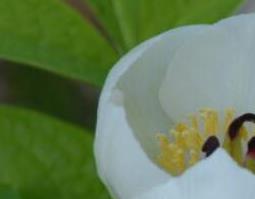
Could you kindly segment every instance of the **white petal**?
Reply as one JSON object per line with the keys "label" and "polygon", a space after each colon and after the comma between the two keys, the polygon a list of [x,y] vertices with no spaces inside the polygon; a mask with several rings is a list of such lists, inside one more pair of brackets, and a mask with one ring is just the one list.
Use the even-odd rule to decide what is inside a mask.
{"label": "white petal", "polygon": [[223,110],[229,107],[236,108],[238,112],[255,112],[255,89],[254,85],[255,63],[255,15],[251,14],[230,18],[212,26],[205,27],[203,32],[197,33],[192,39],[188,40],[177,50],[175,55],[169,64],[169,67],[160,90],[160,100],[163,108],[171,119],[176,122],[181,120],[189,114],[196,112],[202,108],[207,107]]}
{"label": "white petal", "polygon": [[255,179],[253,174],[246,170],[241,168],[228,156],[224,150],[219,149],[209,158],[201,162],[197,165],[189,170],[182,176],[159,186],[151,190],[151,191],[134,199],[249,199],[254,198],[255,190],[254,191],[255,183]]}
{"label": "white petal", "polygon": [[143,52],[153,44],[156,40],[152,40],[134,50],[127,56],[122,59],[112,71],[108,78],[101,96],[99,106],[97,127],[95,143],[95,154],[99,175],[110,191],[114,198],[128,199],[149,189],[160,183],[165,182],[169,177],[166,173],[160,170],[147,156],[136,139],[126,119],[125,112],[123,105],[124,96],[122,91],[117,88],[116,85],[119,79],[123,74]]}
{"label": "white petal", "polygon": [[[155,158],[158,148],[155,134],[159,132],[168,132],[171,122],[165,113],[160,104],[158,93],[169,62],[173,57],[175,52],[182,44],[183,40],[190,38],[198,32],[202,31],[204,26],[191,26],[188,28],[181,28],[163,34],[153,39],[154,41],[152,45],[137,59],[133,63],[129,65],[127,69],[119,79],[115,86],[123,92],[123,104],[128,124],[129,124],[133,132],[146,152],[150,157]],[[118,68],[121,64],[118,64],[114,67]]]}
{"label": "white petal", "polygon": [[170,122],[161,108],[158,97],[158,91],[161,84],[161,79],[166,69],[167,64],[173,55],[176,48],[180,46],[184,38],[190,37],[201,29],[204,26],[195,26],[184,30],[182,28],[166,33],[146,42],[132,51],[119,62],[113,69],[108,77],[101,96],[99,105],[96,137],[95,144],[95,153],[98,170],[103,181],[108,187],[116,198],[127,199],[149,190],[153,187],[168,180],[170,176],[157,167],[147,156],[143,149],[151,155],[151,157],[155,154],[157,145],[155,135],[159,130],[163,130],[167,131]]}

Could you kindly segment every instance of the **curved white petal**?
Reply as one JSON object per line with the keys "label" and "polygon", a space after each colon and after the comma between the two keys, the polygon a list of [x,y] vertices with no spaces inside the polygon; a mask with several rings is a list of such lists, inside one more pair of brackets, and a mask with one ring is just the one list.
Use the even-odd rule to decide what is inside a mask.
{"label": "curved white petal", "polygon": [[98,170],[102,179],[116,198],[127,199],[148,190],[157,185],[167,180],[171,177],[156,166],[147,156],[143,149],[152,157],[155,154],[157,147],[155,134],[161,130],[167,131],[170,124],[170,122],[161,108],[158,97],[158,91],[161,84],[161,79],[166,69],[167,64],[173,55],[175,50],[180,46],[184,38],[190,37],[201,30],[203,26],[196,26],[186,29],[181,28],[170,32],[165,33],[155,38],[144,43],[132,51],[117,63],[109,74],[100,99],[99,106],[95,145],[95,153]]}
{"label": "curved white petal", "polygon": [[161,170],[151,162],[140,146],[126,120],[125,110],[123,106],[124,94],[116,85],[121,77],[126,71],[151,45],[157,41],[157,38],[146,43],[135,49],[122,59],[113,69],[108,77],[100,99],[95,143],[94,149],[98,171],[101,178],[111,192],[111,193],[115,198],[128,199],[158,184],[166,181],[169,177],[166,173]]}
{"label": "curved white petal", "polygon": [[187,171],[184,175],[159,186],[144,194],[140,196],[134,199],[249,199],[254,198],[255,190],[254,191],[255,183],[255,179],[253,174],[246,170],[239,167],[229,156],[223,149],[218,149],[212,156],[205,160],[201,162],[196,166]]}
{"label": "curved white petal", "polygon": [[177,50],[175,55],[169,64],[169,67],[160,90],[160,98],[162,106],[172,120],[177,121],[181,120],[189,114],[195,112],[204,107],[208,107],[223,110],[229,107],[234,107],[239,113],[248,112],[255,112],[255,89],[254,85],[255,63],[255,14],[235,17],[230,18],[212,26],[206,27],[203,32],[196,34],[192,39],[187,41]]}

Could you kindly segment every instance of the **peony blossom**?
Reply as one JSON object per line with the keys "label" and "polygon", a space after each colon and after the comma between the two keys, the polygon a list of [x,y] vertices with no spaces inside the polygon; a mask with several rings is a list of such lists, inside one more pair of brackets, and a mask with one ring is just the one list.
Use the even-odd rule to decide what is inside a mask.
{"label": "peony blossom", "polygon": [[251,199],[255,194],[255,140],[254,136],[255,106],[255,14],[249,14],[229,18],[212,25],[197,25],[182,27],[166,32],[147,41],[132,50],[117,63],[109,74],[103,89],[99,104],[95,144],[95,154],[98,171],[101,178],[113,197],[118,199]]}

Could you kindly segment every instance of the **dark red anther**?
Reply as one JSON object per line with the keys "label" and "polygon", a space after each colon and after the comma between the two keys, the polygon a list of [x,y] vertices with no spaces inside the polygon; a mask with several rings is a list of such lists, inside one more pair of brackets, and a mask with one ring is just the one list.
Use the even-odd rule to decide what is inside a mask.
{"label": "dark red anther", "polygon": [[202,150],[206,155],[206,157],[209,157],[219,146],[220,148],[220,143],[217,137],[215,136],[210,136],[206,141],[203,146],[202,149]]}
{"label": "dark red anther", "polygon": [[237,118],[233,120],[229,127],[228,132],[228,134],[231,140],[235,139],[238,135],[238,132],[239,134],[241,128],[245,122],[251,122],[255,123],[255,114],[251,113],[248,113],[244,114]]}

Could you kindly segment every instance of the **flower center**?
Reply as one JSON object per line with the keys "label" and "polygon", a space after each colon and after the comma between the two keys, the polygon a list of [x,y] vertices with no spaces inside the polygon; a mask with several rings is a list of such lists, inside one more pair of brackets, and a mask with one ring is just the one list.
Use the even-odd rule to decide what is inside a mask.
{"label": "flower center", "polygon": [[210,156],[216,150],[220,147],[226,150],[233,159],[241,166],[255,173],[255,137],[250,136],[252,131],[250,126],[245,126],[244,122],[251,122],[255,123],[255,114],[248,113],[236,118],[235,117],[235,111],[232,109],[227,109],[224,114],[224,118],[220,118],[220,114],[215,110],[207,108],[202,110],[198,113],[191,116],[187,122],[178,123],[175,128],[171,129],[169,135],[167,135],[160,133],[156,136],[159,140],[160,152],[157,158],[159,165],[172,175],[176,176],[181,175],[184,171],[200,161]]}

